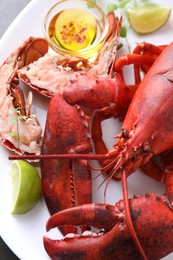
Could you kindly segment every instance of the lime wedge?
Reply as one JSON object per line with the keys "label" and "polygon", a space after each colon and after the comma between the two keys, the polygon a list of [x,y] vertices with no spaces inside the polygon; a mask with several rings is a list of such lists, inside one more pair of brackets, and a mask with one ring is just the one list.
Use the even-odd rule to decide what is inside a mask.
{"label": "lime wedge", "polygon": [[129,22],[131,26],[137,33],[144,34],[150,33],[155,31],[165,24],[170,16],[171,8],[167,6],[147,5],[149,6],[139,6],[132,8],[130,8],[126,9],[126,12]]}
{"label": "lime wedge", "polygon": [[41,184],[41,180],[39,175],[37,171],[32,165],[25,161],[21,160],[16,160],[12,162],[11,167],[10,175],[12,182],[12,207],[11,214],[23,214],[28,212],[32,209],[33,209],[39,200],[42,192]]}

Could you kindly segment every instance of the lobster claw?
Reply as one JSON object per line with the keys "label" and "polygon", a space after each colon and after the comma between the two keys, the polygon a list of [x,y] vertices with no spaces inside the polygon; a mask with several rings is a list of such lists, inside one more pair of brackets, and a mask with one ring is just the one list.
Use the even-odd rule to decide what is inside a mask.
{"label": "lobster claw", "polygon": [[[71,223],[78,226],[85,224],[84,225],[94,226],[98,228],[103,228],[108,231],[107,235],[105,236],[109,236],[109,231],[114,227],[118,220],[118,216],[115,212],[115,207],[110,205],[100,204],[86,204],[84,205],[68,209],[59,212],[51,216],[48,221],[46,227],[47,231],[57,226],[67,225]],[[86,259],[92,255],[92,251],[96,251],[96,246],[98,249],[98,251],[101,251],[99,247],[105,239],[103,235],[104,231],[102,230],[98,235],[89,231],[85,231],[81,236],[79,235],[68,234],[63,240],[54,240],[44,237],[44,245],[47,252],[52,259],[57,259],[58,256],[62,259],[70,259],[71,256],[76,257],[75,259]],[[108,250],[107,246],[105,244],[105,250]],[[97,255],[97,252],[93,257]],[[95,259],[94,257],[89,259]]]}
{"label": "lobster claw", "polygon": [[[59,211],[82,204],[90,203],[92,198],[91,196],[92,190],[91,171],[87,165],[86,160],[60,159],[52,159],[48,161],[46,160],[41,160],[41,171],[43,191],[47,206],[51,215],[52,215]],[[63,98],[61,94],[57,93],[51,99],[48,111],[42,147],[42,154],[72,154],[80,152],[86,154],[91,150],[90,137],[88,130],[88,126],[87,119],[83,112],[79,107],[68,104]],[[61,228],[62,233],[66,234],[70,232],[74,232],[74,226]]]}
{"label": "lobster claw", "polygon": [[[99,228],[104,228],[105,230],[98,233],[85,232],[81,235],[75,235],[71,234],[66,236],[63,240],[53,240],[44,236],[44,246],[51,259],[104,259],[108,260],[119,259],[141,259],[141,256],[136,247],[130,233],[126,219],[123,200],[121,200],[113,206],[104,204],[88,204],[72,208],[56,213],[49,218],[46,228],[49,230],[57,226],[67,225],[71,224],[76,225],[90,225]],[[163,197],[159,197],[153,194],[149,195],[147,194],[144,196],[135,196],[133,199],[129,199],[129,203],[134,227],[139,240],[142,245],[148,259],[159,259],[167,255],[173,251],[173,242],[172,238],[173,234],[173,230],[172,226],[173,220],[173,213],[169,206]]]}

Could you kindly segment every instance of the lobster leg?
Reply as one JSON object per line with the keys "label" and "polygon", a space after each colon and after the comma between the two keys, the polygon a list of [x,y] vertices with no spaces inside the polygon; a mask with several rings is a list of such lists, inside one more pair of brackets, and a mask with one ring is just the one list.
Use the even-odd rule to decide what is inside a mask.
{"label": "lobster leg", "polygon": [[[144,42],[141,43],[139,43],[134,49],[133,54],[139,54],[144,57],[147,56],[151,58],[152,57],[154,61],[159,56],[166,46],[167,45],[157,46],[150,43]],[[135,75],[139,75],[140,71],[140,69],[146,74],[149,69],[150,69],[151,65],[152,64],[148,64],[145,62],[141,63],[135,63],[134,66]],[[140,84],[140,81],[139,82]]]}
{"label": "lobster leg", "polygon": [[140,43],[134,48],[134,49],[132,54],[125,54],[123,55],[115,62],[114,67],[114,71],[118,72],[119,74],[123,75],[122,68],[126,65],[134,64],[134,70],[135,84],[138,85],[139,85],[141,81],[141,77],[140,72],[142,71],[146,74],[156,59],[161,53],[165,46],[156,46],[152,44],[144,42]]}
{"label": "lobster leg", "polygon": [[76,104],[80,105],[85,106],[91,109],[100,109],[105,108],[110,110],[113,106],[115,112],[114,113],[118,115],[116,116],[123,117],[127,109],[135,92],[136,88],[131,89],[127,87],[121,77],[117,74],[115,74],[114,78],[109,78],[93,76],[83,76],[71,81],[70,86],[64,90],[63,95],[65,99],[69,103],[73,105]]}
{"label": "lobster leg", "polygon": [[144,172],[149,176],[155,179],[160,182],[164,182],[165,184],[166,190],[166,194],[168,198],[170,205],[173,206],[173,174],[172,165],[173,155],[173,151],[172,149],[155,156],[154,156],[150,159],[151,160],[141,167]]}
{"label": "lobster leg", "polygon": [[[96,234],[85,233],[81,235],[65,237],[64,240],[54,240],[44,237],[44,245],[47,252],[53,260],[59,258],[64,259],[76,259],[106,259],[110,260],[117,259],[141,259],[132,239],[126,222],[126,218],[124,212],[124,203],[122,199],[114,207],[109,205],[101,204],[90,204],[65,210],[50,217],[47,223],[47,231],[57,226],[67,225],[72,223],[75,225],[81,225],[85,224],[100,228],[104,228],[106,230]],[[153,195],[136,196],[132,199],[129,199],[130,209],[134,226],[139,239],[144,249],[148,259],[159,259],[167,255],[173,251],[173,242],[172,238],[173,234],[173,229],[172,225],[173,217],[173,213],[164,199]]]}
{"label": "lobster leg", "polygon": [[[41,170],[43,190],[46,202],[49,210],[51,214],[66,208],[81,204],[90,203],[92,198],[91,197],[92,190],[91,183],[91,173],[85,160],[77,160],[69,159],[65,160],[61,159],[53,159],[48,161],[43,159],[41,162]],[[78,106],[72,106],[67,103],[60,94],[55,94],[50,103],[47,117],[45,130],[42,149],[42,154],[77,153],[87,153],[91,150],[90,141],[90,136],[88,132],[88,125],[87,120],[83,112],[79,108]],[[65,233],[74,231],[74,227],[61,231]]]}
{"label": "lobster leg", "polygon": [[139,85],[141,81],[140,72],[140,66],[138,65],[146,64],[148,69],[154,62],[156,58],[153,57],[148,55],[144,56],[143,56],[140,54],[124,54],[117,60],[114,66],[114,70],[120,74],[123,75],[122,68],[126,65],[134,64],[134,68],[135,82],[136,85]]}

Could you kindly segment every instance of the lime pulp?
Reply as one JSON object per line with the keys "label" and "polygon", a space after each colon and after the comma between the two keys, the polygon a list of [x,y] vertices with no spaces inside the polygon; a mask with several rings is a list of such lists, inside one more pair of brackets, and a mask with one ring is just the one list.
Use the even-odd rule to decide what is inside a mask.
{"label": "lime pulp", "polygon": [[139,6],[131,8],[126,9],[126,13],[130,24],[131,26],[137,33],[144,34],[153,32],[157,30],[166,23],[170,15],[171,9],[170,7],[166,6],[151,5],[147,5],[145,6]]}
{"label": "lime pulp", "polygon": [[21,160],[16,160],[12,162],[11,167],[10,175],[12,182],[12,207],[11,214],[23,214],[28,212],[35,207],[35,206],[39,200],[42,193],[41,182],[41,180],[39,175],[37,171],[32,165],[25,161]]}

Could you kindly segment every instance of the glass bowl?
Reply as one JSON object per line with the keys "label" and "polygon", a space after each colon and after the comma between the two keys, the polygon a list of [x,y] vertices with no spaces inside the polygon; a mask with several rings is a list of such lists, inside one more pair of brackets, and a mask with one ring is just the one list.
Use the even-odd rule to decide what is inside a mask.
{"label": "glass bowl", "polygon": [[[44,19],[43,24],[43,32],[48,42],[50,47],[56,52],[62,55],[65,55],[79,57],[89,58],[96,55],[105,42],[108,31],[108,22],[107,17],[105,13],[102,8],[92,2],[91,2],[87,0],[63,0],[58,2],[49,9]],[[96,29],[96,33],[94,38],[91,44],[86,47],[79,50],[71,50],[64,47],[60,44],[54,41],[54,39],[53,35],[50,35],[50,23],[52,23],[53,17],[55,21],[55,16],[56,16],[64,11],[70,9],[74,9],[83,10],[88,12],[95,20]]]}

